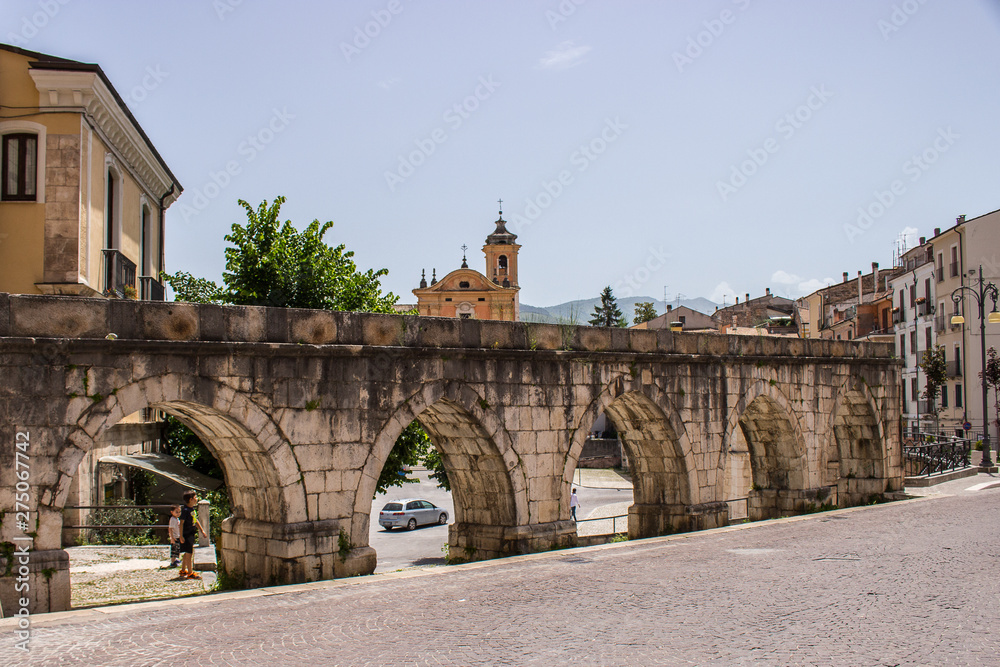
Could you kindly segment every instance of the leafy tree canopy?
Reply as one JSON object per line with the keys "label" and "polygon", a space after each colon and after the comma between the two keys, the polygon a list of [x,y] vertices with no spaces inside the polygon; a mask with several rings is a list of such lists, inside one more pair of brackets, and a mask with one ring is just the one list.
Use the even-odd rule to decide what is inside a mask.
{"label": "leafy tree canopy", "polygon": [[333,226],[332,222],[321,223],[316,219],[301,233],[289,221],[279,222],[280,208],[286,198],[279,196],[269,205],[265,199],[256,210],[246,201],[238,200],[247,215],[246,226],[235,222],[225,240],[231,244],[225,251],[226,264],[222,288],[209,280],[194,277],[184,272],[163,275],[174,291],[177,300],[194,302],[391,313],[398,298],[391,293],[382,294],[380,278],[388,273],[386,269],[359,271],[353,259],[354,251],[346,251],[344,243],[332,248],[324,240],[325,233]]}
{"label": "leafy tree canopy", "polygon": [[589,322],[592,326],[609,327],[627,327],[627,322],[621,311],[618,307],[611,286],[605,287],[600,296],[601,301],[600,305],[596,306]]}
{"label": "leafy tree canopy", "polygon": [[920,365],[921,369],[925,373],[926,384],[923,396],[931,406],[936,417],[937,414],[937,399],[942,386],[947,382],[947,366],[944,346],[938,345],[932,348],[924,351]]}
{"label": "leafy tree canopy", "polygon": [[640,302],[635,304],[635,316],[633,320],[633,324],[638,324],[656,319],[657,315],[653,302]]}

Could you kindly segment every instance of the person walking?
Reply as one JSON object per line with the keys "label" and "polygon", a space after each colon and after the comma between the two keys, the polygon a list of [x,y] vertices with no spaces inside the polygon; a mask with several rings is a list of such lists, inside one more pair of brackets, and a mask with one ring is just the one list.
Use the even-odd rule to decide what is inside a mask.
{"label": "person walking", "polygon": [[579,502],[577,494],[577,490],[573,487],[571,494],[570,503],[571,515],[573,520],[577,522],[577,510],[579,506]]}

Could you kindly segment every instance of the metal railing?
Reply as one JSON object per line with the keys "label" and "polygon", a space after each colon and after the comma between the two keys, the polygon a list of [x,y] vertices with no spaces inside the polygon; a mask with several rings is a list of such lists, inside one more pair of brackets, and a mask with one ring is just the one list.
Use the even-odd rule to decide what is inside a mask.
{"label": "metal railing", "polygon": [[105,280],[104,295],[116,294],[119,298],[126,298],[125,287],[131,287],[134,291],[136,282],[136,264],[126,257],[118,249],[102,249],[104,264],[104,274]]}
{"label": "metal railing", "polygon": [[[161,510],[163,514],[168,513],[172,505],[166,504],[164,505],[99,505],[77,506],[64,506],[63,511],[76,510],[115,510],[119,511],[126,510],[144,510],[148,509]],[[167,529],[169,524],[126,524],[106,525],[86,524],[82,525],[76,524],[64,524],[63,529],[115,530],[128,529]]]}
{"label": "metal railing", "polygon": [[[615,515],[608,517],[601,517],[581,519],[576,520],[578,524],[582,523],[598,521],[603,521],[612,520],[612,530],[610,534],[627,533],[628,531],[628,515]],[[618,530],[617,523],[617,519],[625,519],[624,526],[624,530]]]}
{"label": "metal railing", "polygon": [[164,285],[151,276],[140,276],[141,293],[139,297],[143,300],[156,301],[165,301],[165,290]]}
{"label": "metal railing", "polygon": [[971,441],[954,437],[945,436],[932,442],[915,442],[903,445],[903,453],[906,476],[931,476],[955,470],[971,467]]}
{"label": "metal railing", "polygon": [[937,333],[944,332],[946,328],[946,316],[943,314],[939,314],[934,317],[935,325],[935,332]]}
{"label": "metal railing", "polygon": [[963,368],[961,362],[954,360],[950,360],[946,362],[947,368],[947,377],[951,378],[960,377],[963,375]]}

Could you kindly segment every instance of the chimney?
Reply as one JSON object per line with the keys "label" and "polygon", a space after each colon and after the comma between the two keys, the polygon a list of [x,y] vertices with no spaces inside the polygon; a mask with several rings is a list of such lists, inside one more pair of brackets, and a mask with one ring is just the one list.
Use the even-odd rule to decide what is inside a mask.
{"label": "chimney", "polygon": [[843,282],[845,283],[848,281],[849,275],[847,271],[843,272]]}
{"label": "chimney", "polygon": [[934,228],[934,237],[940,235],[940,228]]}
{"label": "chimney", "polygon": [[863,296],[863,276],[862,271],[859,270],[857,275],[858,285],[858,292],[859,306],[862,302]]}
{"label": "chimney", "polygon": [[878,292],[879,276],[879,262],[872,262],[873,286],[873,292]]}
{"label": "chimney", "polygon": [[672,305],[668,304],[666,307],[666,312],[671,312],[672,308]]}
{"label": "chimney", "polygon": [[771,292],[770,291],[770,287],[766,288],[766,296],[770,296]]}
{"label": "chimney", "polygon": [[961,214],[963,215],[959,215],[956,219],[956,224],[963,224],[966,220],[966,214]]}
{"label": "chimney", "polygon": [[750,299],[749,293],[746,293],[745,296],[745,300],[747,303]]}
{"label": "chimney", "polygon": [[924,245],[926,241],[926,237],[921,236],[920,238],[919,236],[919,245]]}
{"label": "chimney", "polygon": [[737,295],[735,298],[735,302],[738,306],[739,302],[739,298]]}

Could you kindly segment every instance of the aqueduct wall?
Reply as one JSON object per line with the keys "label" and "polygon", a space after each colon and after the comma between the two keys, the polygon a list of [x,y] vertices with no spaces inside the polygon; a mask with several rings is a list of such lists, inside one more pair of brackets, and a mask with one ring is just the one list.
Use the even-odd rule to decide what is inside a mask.
{"label": "aqueduct wall", "polygon": [[[621,434],[633,469],[636,502],[629,510],[629,533],[634,538],[727,525],[725,474],[730,443],[737,441],[750,452],[753,484],[748,503],[752,520],[800,513],[826,501],[845,506],[903,486],[899,434],[898,364],[889,345],[279,309],[0,294],[0,541],[20,545],[30,532],[30,592],[33,611],[63,610],[69,606],[68,559],[60,544],[63,507],[78,464],[97,439],[125,416],[144,408],[160,408],[187,423],[219,459],[234,501],[234,516],[225,523],[220,555],[224,568],[244,574],[251,585],[298,582],[373,572],[376,561],[367,540],[376,480],[397,436],[414,418],[420,420],[441,452],[453,487],[456,517],[448,535],[452,553],[479,559],[573,545],[577,536],[568,505],[572,476],[589,429],[597,415],[605,411]],[[17,434],[28,437],[30,526],[26,532],[15,520]],[[0,577],[3,607],[14,603],[13,576]]]}

